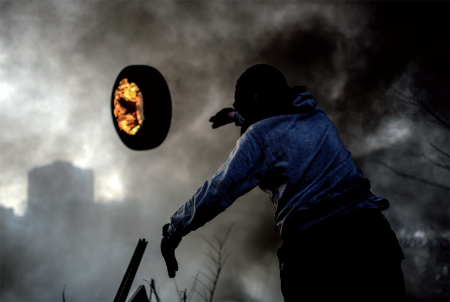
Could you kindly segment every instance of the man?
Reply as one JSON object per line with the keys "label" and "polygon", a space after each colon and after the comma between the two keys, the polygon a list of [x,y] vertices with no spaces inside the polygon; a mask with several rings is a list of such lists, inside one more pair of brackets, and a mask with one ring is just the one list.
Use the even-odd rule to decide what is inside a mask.
{"label": "man", "polygon": [[283,239],[283,245],[278,251],[282,293],[286,301],[335,300],[407,300],[401,266],[403,254],[395,235],[386,219],[380,212],[389,208],[389,202],[383,197],[370,193],[370,182],[362,177],[362,173],[354,164],[350,154],[345,148],[335,128],[322,109],[318,107],[311,93],[301,86],[290,88],[281,72],[272,66],[260,64],[247,69],[236,82],[234,109],[228,108],[222,110],[211,119],[214,128],[233,122],[242,126],[241,135],[228,159],[220,168],[171,218],[171,223],[164,226],[161,247],[170,277],[174,277],[177,266],[174,251],[183,236],[200,227],[230,206],[235,200],[257,186],[268,194],[275,207],[275,223],[277,231]]}

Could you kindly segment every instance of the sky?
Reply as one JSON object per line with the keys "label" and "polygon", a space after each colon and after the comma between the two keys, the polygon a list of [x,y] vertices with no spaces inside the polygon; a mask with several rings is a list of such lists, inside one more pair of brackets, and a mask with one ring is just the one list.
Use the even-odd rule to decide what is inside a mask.
{"label": "sky", "polygon": [[[139,237],[148,239],[149,244],[134,286],[143,278],[156,278],[166,302],[174,298],[174,285],[165,274],[164,264],[158,250],[161,228],[169,218],[227,158],[239,136],[239,128],[232,125],[212,130],[209,118],[221,109],[232,105],[235,81],[246,68],[258,63],[270,64],[281,70],[290,85],[305,85],[336,126],[345,145],[372,184],[372,193],[388,197],[392,206],[386,213],[395,232],[407,234],[421,230],[443,234],[448,232],[449,171],[432,163],[448,165],[449,141],[448,2],[395,2],[211,1],[0,1],[0,145],[0,207],[11,210],[19,226],[2,225],[2,275],[12,279],[2,285],[2,298],[6,300],[59,300],[65,283],[67,300],[112,300]],[[240,199],[216,219],[184,239],[177,251],[181,268],[177,281],[180,287],[189,287],[194,274],[207,260],[203,252],[209,249],[202,237],[223,236],[230,224],[234,223],[228,243],[232,253],[225,267],[217,292],[217,300],[281,300],[276,253],[281,241],[273,230],[273,207],[265,194],[256,189]],[[154,150],[137,152],[126,148],[120,141],[112,124],[110,109],[112,85],[123,67],[136,64],[149,65],[159,70],[166,80],[171,94],[173,111],[171,128],[165,142]],[[45,217],[61,217],[51,222],[32,214],[28,202],[28,171],[57,161],[63,161],[94,172],[94,204],[72,212],[64,208],[42,207]],[[5,238],[27,238],[29,246],[24,248],[22,262],[12,253],[18,243]],[[41,281],[47,270],[54,282]],[[34,236],[31,229],[42,230],[42,237]],[[419,273],[411,268],[412,283]],[[49,248],[61,244],[61,251]],[[63,237],[72,243],[62,244]]]}

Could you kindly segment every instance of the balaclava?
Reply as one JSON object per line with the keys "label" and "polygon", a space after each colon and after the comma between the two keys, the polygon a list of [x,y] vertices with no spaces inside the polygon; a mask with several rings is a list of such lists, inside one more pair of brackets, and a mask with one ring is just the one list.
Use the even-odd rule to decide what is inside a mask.
{"label": "balaclava", "polygon": [[250,125],[266,118],[278,115],[297,113],[292,110],[291,105],[293,101],[298,94],[306,91],[305,86],[297,86],[291,89],[288,85],[286,80],[282,73],[276,68],[266,64],[258,64],[249,68],[241,75],[237,81],[235,91],[235,101],[233,106],[244,119],[244,124],[241,129],[241,134],[245,132]]}

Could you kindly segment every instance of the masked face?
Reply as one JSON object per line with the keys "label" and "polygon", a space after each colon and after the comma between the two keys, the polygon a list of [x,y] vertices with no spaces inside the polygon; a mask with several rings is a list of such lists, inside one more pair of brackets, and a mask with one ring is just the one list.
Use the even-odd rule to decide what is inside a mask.
{"label": "masked face", "polygon": [[235,95],[234,97],[235,101],[233,104],[233,106],[239,113],[244,119],[249,116],[249,115],[251,111],[251,102],[253,101],[251,97],[247,94],[243,93],[237,89],[235,91]]}
{"label": "masked face", "polygon": [[239,113],[244,119],[250,115],[252,111],[256,110],[258,105],[254,98],[254,92],[257,88],[256,83],[252,83],[245,79],[249,77],[247,70],[237,81],[235,88],[235,93],[234,97],[235,101],[233,106]]}

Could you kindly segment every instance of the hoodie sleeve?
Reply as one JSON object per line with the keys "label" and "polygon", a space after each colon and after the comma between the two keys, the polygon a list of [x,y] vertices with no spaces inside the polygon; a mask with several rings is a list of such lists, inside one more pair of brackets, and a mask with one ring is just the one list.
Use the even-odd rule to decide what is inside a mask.
{"label": "hoodie sleeve", "polygon": [[265,157],[264,152],[257,140],[251,133],[245,133],[237,142],[228,159],[211,178],[207,179],[203,185],[197,191],[186,203],[177,210],[171,218],[171,223],[168,232],[170,237],[179,237],[184,236],[202,226],[227,208],[239,197],[247,193],[259,184],[262,177],[266,172],[268,167],[268,163]]}
{"label": "hoodie sleeve", "polygon": [[234,115],[233,119],[234,117],[235,126],[242,126],[244,122],[244,118],[242,116],[241,117],[237,111],[235,111]]}

